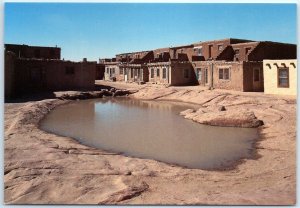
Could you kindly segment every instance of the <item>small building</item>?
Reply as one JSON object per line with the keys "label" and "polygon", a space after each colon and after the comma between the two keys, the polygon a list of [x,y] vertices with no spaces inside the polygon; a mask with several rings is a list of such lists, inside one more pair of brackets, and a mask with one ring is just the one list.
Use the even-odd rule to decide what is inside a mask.
{"label": "small building", "polygon": [[[9,51],[11,45],[6,45],[5,50],[5,98],[12,98],[21,95],[35,92],[75,90],[93,90],[95,86],[95,75],[97,62],[90,62],[85,59],[81,62],[65,61],[57,58],[61,55],[54,56],[48,59],[45,51],[47,51],[47,47],[39,47],[44,51],[41,55],[44,57],[36,58],[32,57],[28,51],[25,53],[22,52],[17,55],[15,50],[18,45],[13,45],[13,51]],[[22,44],[19,48],[23,48]],[[20,54],[24,54],[21,57]],[[31,58],[24,57],[26,56]]]}
{"label": "small building", "polygon": [[297,60],[295,59],[288,59],[286,60],[265,60],[263,61],[264,83],[264,92],[267,94],[294,95],[295,97],[297,94]]}
{"label": "small building", "polygon": [[194,71],[192,66],[190,62],[186,61],[170,60],[171,61],[163,62],[158,62],[150,63],[146,66],[148,66],[149,74],[149,83],[159,84],[163,84],[173,86],[188,85],[192,85],[196,84],[196,79]]}
{"label": "small building", "polygon": [[105,60],[107,61],[103,62],[105,70],[104,71],[104,80],[109,81],[119,81],[123,80],[123,74],[120,74],[119,67],[119,63],[114,60],[110,59],[111,60]]}
{"label": "small building", "polygon": [[233,61],[229,62],[225,61],[200,61],[198,62],[193,62],[195,72],[199,85],[205,86],[213,88],[222,89],[241,91],[263,91],[263,69],[262,62],[249,62]]}
{"label": "small building", "polygon": [[62,60],[46,59],[28,59],[23,58],[19,59],[16,59],[15,66],[14,74],[15,84],[15,94],[21,94],[33,92],[48,91],[54,91],[77,90],[93,90],[95,85],[95,80],[96,62],[89,62],[85,61],[81,62],[66,61]]}

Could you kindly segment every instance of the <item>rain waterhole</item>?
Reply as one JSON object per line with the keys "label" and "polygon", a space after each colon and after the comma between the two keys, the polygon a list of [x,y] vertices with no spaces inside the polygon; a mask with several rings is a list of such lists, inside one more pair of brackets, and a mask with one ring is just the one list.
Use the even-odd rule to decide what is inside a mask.
{"label": "rain waterhole", "polygon": [[185,119],[178,113],[189,108],[197,108],[197,106],[193,105],[162,101],[145,101],[132,99],[124,97],[119,97],[115,98],[107,98],[77,101],[57,107],[53,110],[41,121],[40,126],[42,130],[64,136],[71,137],[83,144],[93,147],[134,157],[152,159],[171,164],[175,164],[190,168],[209,169],[213,169],[230,166],[240,159],[251,158],[253,153],[254,143],[258,136],[257,129],[249,128],[218,127],[199,124],[190,120]]}

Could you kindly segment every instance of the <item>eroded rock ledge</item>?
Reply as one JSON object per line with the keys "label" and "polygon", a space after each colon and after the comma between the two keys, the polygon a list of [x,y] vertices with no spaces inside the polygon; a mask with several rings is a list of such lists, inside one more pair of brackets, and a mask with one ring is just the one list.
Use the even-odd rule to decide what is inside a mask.
{"label": "eroded rock ledge", "polygon": [[224,106],[213,106],[215,107],[205,108],[201,108],[196,111],[192,109],[188,109],[184,111],[183,111],[179,114],[185,117],[184,118],[193,120],[194,121],[203,124],[215,126],[232,127],[233,127],[256,128],[264,124],[262,120],[257,119],[253,111],[243,110],[238,111],[230,110],[226,110]]}
{"label": "eroded rock ledge", "polygon": [[112,96],[112,97],[121,96],[127,96],[131,94],[137,92],[135,91],[129,90],[125,90],[112,88],[110,90],[106,89],[98,90],[100,91],[96,91],[78,92],[80,91],[61,92],[55,93],[57,98],[60,99],[74,100],[79,99],[86,99],[101,98],[107,96],[107,97]]}

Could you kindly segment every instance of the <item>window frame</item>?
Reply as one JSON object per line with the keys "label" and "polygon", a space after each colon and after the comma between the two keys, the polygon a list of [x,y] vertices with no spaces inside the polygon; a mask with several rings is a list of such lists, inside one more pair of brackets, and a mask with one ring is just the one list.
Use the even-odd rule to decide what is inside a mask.
{"label": "window frame", "polygon": [[156,71],[156,76],[159,77],[160,77],[160,68],[157,68]]}
{"label": "window frame", "polygon": [[[230,81],[231,79],[231,72],[230,67],[221,67],[223,68],[219,68],[219,80]],[[225,70],[228,70],[228,78],[225,77]],[[222,77],[221,75],[222,73]]]}
{"label": "window frame", "polygon": [[150,71],[150,78],[154,78],[154,68],[151,68]]}
{"label": "window frame", "polygon": [[[278,67],[277,70],[277,87],[280,88],[289,88],[289,67]],[[286,76],[287,81],[287,85],[280,85],[280,78],[281,80],[280,75],[280,70],[287,70],[287,78]]]}
{"label": "window frame", "polygon": [[218,46],[218,51],[222,51],[224,49],[223,44],[216,45]]}
{"label": "window frame", "polygon": [[162,71],[162,77],[163,79],[167,79],[167,68],[166,67],[162,68],[163,73]]}

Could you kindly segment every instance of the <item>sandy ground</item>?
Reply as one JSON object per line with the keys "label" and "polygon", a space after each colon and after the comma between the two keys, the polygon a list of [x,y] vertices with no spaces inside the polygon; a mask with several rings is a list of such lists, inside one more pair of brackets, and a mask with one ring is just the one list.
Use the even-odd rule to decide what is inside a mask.
{"label": "sandy ground", "polygon": [[38,122],[55,106],[71,101],[55,99],[5,104],[5,156],[4,197],[5,203],[12,204],[163,204],[258,205],[293,205],[296,201],[296,98],[273,96],[260,93],[245,93],[221,90],[207,90],[198,86],[186,87],[168,87],[117,83],[98,81],[98,83],[112,86],[121,89],[140,90],[131,97],[142,99],[167,100],[197,103],[208,109],[214,106],[224,105],[229,112],[242,112],[246,110],[253,112],[257,118],[263,121],[264,125],[260,127],[261,139],[257,144],[258,157],[254,159],[248,159],[231,170],[219,171],[212,171],[182,168],[151,160],[128,157],[91,148],[80,144],[70,138],[58,136],[44,132],[38,129]]}

